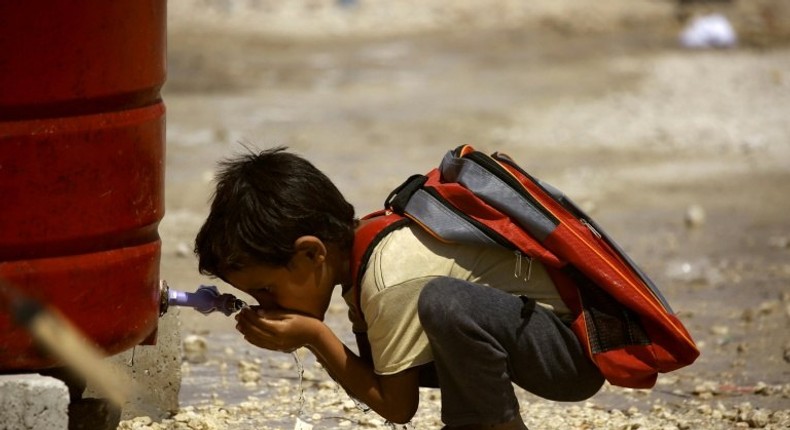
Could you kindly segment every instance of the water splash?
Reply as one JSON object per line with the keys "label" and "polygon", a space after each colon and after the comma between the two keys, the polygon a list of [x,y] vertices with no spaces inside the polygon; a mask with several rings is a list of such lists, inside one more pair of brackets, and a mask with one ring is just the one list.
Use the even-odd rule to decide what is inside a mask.
{"label": "water splash", "polygon": [[296,350],[291,353],[295,363],[296,369],[298,374],[299,408],[296,415],[298,417],[302,417],[304,413],[304,408],[306,401],[304,393],[303,378],[304,380],[304,366],[298,353],[298,350]]}
{"label": "water splash", "polygon": [[[294,430],[312,430],[313,425],[309,423],[305,411],[306,400],[303,383],[304,379],[304,365],[299,354],[299,350],[295,350],[291,354],[294,360],[295,366],[298,376],[298,390],[299,394],[298,403],[299,404],[295,423]],[[385,425],[392,430],[415,430],[413,423],[397,424],[386,420]],[[369,406],[350,395],[344,389],[344,393],[354,402],[355,407],[363,413],[367,413],[372,410]],[[339,383],[335,383],[335,391],[339,394],[342,387]],[[327,370],[321,366],[322,369],[329,374]]]}
{"label": "water splash", "polygon": [[313,430],[313,425],[302,419],[305,415],[304,408],[306,401],[303,384],[304,376],[304,366],[299,355],[299,350],[292,351],[292,355],[298,375],[298,384],[299,398],[298,402],[299,406],[296,415],[294,430]]}

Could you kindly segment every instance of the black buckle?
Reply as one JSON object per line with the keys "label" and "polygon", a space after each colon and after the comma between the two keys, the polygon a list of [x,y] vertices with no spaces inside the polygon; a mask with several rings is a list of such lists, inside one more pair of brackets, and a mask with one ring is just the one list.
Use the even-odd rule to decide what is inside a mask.
{"label": "black buckle", "polygon": [[423,186],[428,179],[427,175],[417,174],[411,176],[402,184],[393,190],[388,196],[384,203],[384,207],[389,209],[398,214],[403,214],[406,206],[412,195]]}

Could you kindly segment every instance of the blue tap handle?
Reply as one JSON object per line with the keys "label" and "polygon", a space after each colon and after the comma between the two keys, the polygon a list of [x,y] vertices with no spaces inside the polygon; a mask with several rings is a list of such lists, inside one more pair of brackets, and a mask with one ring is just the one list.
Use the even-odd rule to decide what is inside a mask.
{"label": "blue tap handle", "polygon": [[204,314],[209,314],[213,312],[218,311],[228,316],[240,310],[248,304],[230,294],[221,294],[216,286],[210,286],[202,285],[193,293],[181,291],[170,288],[163,281],[163,294],[166,294],[167,300],[167,306],[163,306],[166,313],[166,307],[172,305],[186,307],[190,307]]}

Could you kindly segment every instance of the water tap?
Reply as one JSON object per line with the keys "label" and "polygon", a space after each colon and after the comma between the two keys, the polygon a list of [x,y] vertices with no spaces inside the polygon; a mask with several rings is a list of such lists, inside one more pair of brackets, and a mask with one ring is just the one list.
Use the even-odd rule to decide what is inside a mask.
{"label": "water tap", "polygon": [[218,311],[228,316],[240,310],[248,304],[241,300],[230,294],[221,294],[216,286],[201,285],[194,293],[180,291],[170,288],[164,280],[160,280],[160,316],[165,314],[170,306],[175,306],[190,307],[204,314],[209,314],[213,312]]}

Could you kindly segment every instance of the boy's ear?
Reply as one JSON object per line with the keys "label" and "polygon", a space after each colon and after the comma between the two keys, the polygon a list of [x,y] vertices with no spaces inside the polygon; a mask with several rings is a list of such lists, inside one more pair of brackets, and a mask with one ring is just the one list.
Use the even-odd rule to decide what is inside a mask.
{"label": "boy's ear", "polygon": [[326,246],[324,244],[320,239],[314,236],[302,236],[297,238],[294,244],[294,248],[297,254],[302,254],[312,262],[315,264],[320,264],[324,262],[326,258],[327,252]]}

